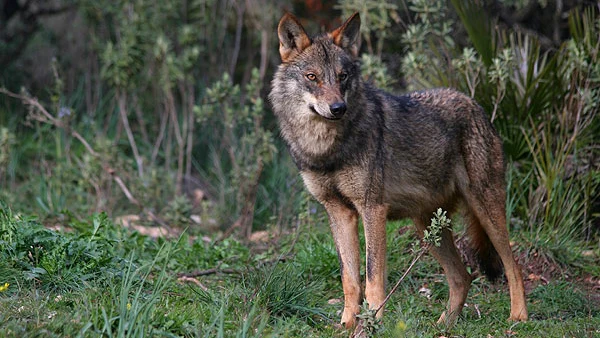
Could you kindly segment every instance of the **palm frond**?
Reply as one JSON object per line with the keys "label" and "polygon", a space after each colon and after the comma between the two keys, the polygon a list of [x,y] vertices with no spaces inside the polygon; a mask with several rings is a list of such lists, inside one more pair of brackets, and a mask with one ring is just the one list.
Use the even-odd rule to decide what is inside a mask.
{"label": "palm frond", "polygon": [[465,28],[474,47],[481,56],[484,64],[489,67],[492,63],[492,60],[496,54],[496,44],[494,32],[493,33],[494,22],[486,13],[481,6],[472,0],[450,0]]}

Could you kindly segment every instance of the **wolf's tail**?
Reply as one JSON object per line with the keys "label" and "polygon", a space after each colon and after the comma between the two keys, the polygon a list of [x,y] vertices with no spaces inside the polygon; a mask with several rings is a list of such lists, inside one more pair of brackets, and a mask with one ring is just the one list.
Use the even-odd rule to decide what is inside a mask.
{"label": "wolf's tail", "polygon": [[474,249],[480,270],[486,277],[489,281],[493,282],[503,275],[503,265],[499,255],[490,240],[490,239],[477,218],[472,213],[468,213],[467,218],[468,223],[467,226],[467,234],[470,240],[471,246]]}

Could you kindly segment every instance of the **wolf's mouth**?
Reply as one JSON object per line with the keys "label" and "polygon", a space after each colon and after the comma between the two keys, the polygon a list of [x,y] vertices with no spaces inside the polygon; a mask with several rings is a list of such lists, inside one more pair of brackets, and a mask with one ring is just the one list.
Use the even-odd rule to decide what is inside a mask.
{"label": "wolf's mouth", "polygon": [[325,119],[332,121],[340,120],[341,118],[341,116],[337,117],[333,115],[327,116],[324,115],[319,113],[315,108],[314,105],[309,105],[310,110],[315,114]]}

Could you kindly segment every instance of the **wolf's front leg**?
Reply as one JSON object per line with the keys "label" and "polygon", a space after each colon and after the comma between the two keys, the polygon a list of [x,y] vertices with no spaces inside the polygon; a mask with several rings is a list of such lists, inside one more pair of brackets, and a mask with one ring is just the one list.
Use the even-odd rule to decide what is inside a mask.
{"label": "wolf's front leg", "polygon": [[361,298],[360,267],[360,263],[358,231],[358,214],[356,210],[346,205],[340,201],[331,201],[323,203],[328,213],[330,220],[330,224],[336,247],[340,264],[340,268],[344,297],[344,309],[340,323],[348,328],[355,326],[356,322],[356,316],[360,310]]}
{"label": "wolf's front leg", "polygon": [[[382,304],[385,297],[386,263],[386,232],[387,206],[382,204],[375,204],[377,205],[366,206],[363,211],[363,219],[365,235],[366,249],[366,286],[365,295],[370,309],[378,308]],[[377,313],[377,318],[383,317],[383,309]]]}

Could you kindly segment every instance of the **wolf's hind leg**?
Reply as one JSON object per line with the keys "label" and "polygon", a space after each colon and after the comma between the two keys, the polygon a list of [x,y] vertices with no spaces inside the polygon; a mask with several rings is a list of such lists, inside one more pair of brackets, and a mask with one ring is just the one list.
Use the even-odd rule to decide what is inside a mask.
{"label": "wolf's hind leg", "polygon": [[358,233],[358,215],[357,211],[339,201],[331,201],[323,203],[329,215],[331,229],[336,247],[340,264],[340,268],[344,297],[344,309],[341,320],[341,324],[349,328],[353,327],[356,322],[356,316],[360,311],[361,297],[360,262],[360,253]]}
{"label": "wolf's hind leg", "polygon": [[482,114],[473,114],[470,128],[471,132],[464,141],[462,152],[469,183],[461,183],[461,189],[468,208],[469,213],[476,217],[478,222],[501,259],[508,281],[511,303],[511,311],[509,319],[523,321],[528,319],[523,281],[521,271],[513,256],[510,246],[506,218],[506,208],[505,173],[501,139],[493,135],[492,126],[486,121]]}
{"label": "wolf's hind leg", "polygon": [[475,193],[468,196],[468,203],[472,213],[478,218],[481,225],[501,259],[508,281],[511,303],[511,311],[509,319],[517,321],[524,321],[528,319],[525,297],[524,285],[521,271],[513,256],[512,251],[510,247],[504,205],[504,194],[502,190],[496,190],[490,189],[477,195],[481,198],[475,198]]}
{"label": "wolf's hind leg", "polygon": [[[444,229],[442,233],[442,239],[439,247],[431,246],[430,252],[441,265],[445,273],[449,287],[449,299],[446,311],[442,314],[438,320],[438,324],[444,324],[451,327],[456,321],[461,312],[468,294],[472,280],[472,278],[466,269],[457,250],[452,233],[450,229]],[[428,223],[428,216],[413,219],[417,229],[418,234],[422,237]]]}

